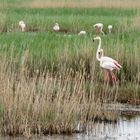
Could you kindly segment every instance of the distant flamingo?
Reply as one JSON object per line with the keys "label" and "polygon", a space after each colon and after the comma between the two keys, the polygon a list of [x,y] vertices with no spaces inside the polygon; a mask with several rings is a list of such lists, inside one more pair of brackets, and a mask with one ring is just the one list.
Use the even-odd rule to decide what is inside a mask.
{"label": "distant flamingo", "polygon": [[20,27],[22,32],[26,31],[25,30],[26,25],[25,24],[23,20],[19,21],[19,27]]}
{"label": "distant flamingo", "polygon": [[56,22],[53,28],[54,31],[58,32],[60,29],[58,22],[57,24]]}
{"label": "distant flamingo", "polygon": [[101,23],[97,23],[92,26],[96,29],[96,34],[102,33],[104,36],[105,33],[103,31],[103,24]]}
{"label": "distant flamingo", "polygon": [[83,30],[79,32],[78,35],[86,35],[86,31]]}
{"label": "distant flamingo", "polygon": [[111,34],[113,26],[112,25],[108,25],[109,34],[110,32]]}
{"label": "distant flamingo", "polygon": [[[105,56],[103,56],[103,49],[101,49],[101,39],[98,35],[98,37],[96,37],[92,40],[94,41],[95,40],[99,40],[98,48],[96,54],[96,58],[100,63],[101,68],[105,69],[106,71],[105,75],[105,79],[106,79],[110,82],[111,79],[111,82],[113,85],[116,84],[116,78],[113,72],[114,69],[121,70],[119,69],[123,67],[115,60],[109,57]],[[101,56],[100,54],[101,52]]]}

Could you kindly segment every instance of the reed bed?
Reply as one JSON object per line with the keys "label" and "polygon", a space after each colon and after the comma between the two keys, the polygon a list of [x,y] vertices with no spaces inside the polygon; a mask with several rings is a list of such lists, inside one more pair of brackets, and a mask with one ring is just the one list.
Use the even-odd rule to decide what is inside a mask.
{"label": "reed bed", "polygon": [[[113,121],[117,119],[115,114],[112,112],[103,114],[100,96],[102,93],[101,88],[94,84],[92,80],[86,82],[84,75],[79,72],[75,77],[71,78],[71,72],[66,69],[64,75],[59,75],[52,76],[52,72],[47,72],[45,76],[41,73],[37,72],[31,77],[28,76],[28,69],[27,65],[28,55],[28,51],[26,51],[22,58],[23,61],[20,66],[20,71],[18,74],[11,71],[7,57],[2,57],[3,62],[0,69],[1,73],[0,82],[1,82],[0,97],[0,105],[1,109],[0,111],[1,117],[1,121],[0,126],[1,134],[16,135],[21,135],[25,136],[29,138],[33,134],[41,134],[64,133],[83,132],[85,127],[86,122],[90,121],[99,120],[108,120]],[[106,90],[103,95],[104,101],[112,98],[112,95],[106,94],[111,90],[104,85],[103,87],[107,89]],[[78,125],[80,125],[80,129],[77,129]],[[110,119],[110,114],[112,116]]]}
{"label": "reed bed", "polygon": [[[99,9],[46,9],[22,9],[13,8],[6,10],[1,10],[2,19],[0,22],[0,29],[1,33],[0,42],[0,121],[0,130],[1,134],[16,135],[23,135],[29,138],[33,134],[39,134],[66,133],[81,132],[85,131],[85,127],[88,121],[103,120],[116,121],[118,114],[114,111],[107,111],[103,107],[103,103],[109,103],[126,102],[130,99],[139,99],[140,95],[140,76],[139,72],[140,68],[139,61],[140,63],[139,31],[137,21],[137,17],[139,17],[139,11],[135,10],[121,10],[122,14],[117,10],[104,9],[102,14]],[[103,81],[103,77],[104,71],[100,68],[95,56],[96,56],[97,43],[93,43],[92,40],[95,33],[91,26],[99,20],[105,23],[105,29],[107,33],[107,25],[110,23],[114,24],[113,33],[102,36],[102,46],[106,55],[118,60],[122,66],[122,70],[114,72],[117,76],[117,83],[115,86],[111,86]],[[68,34],[60,33],[55,33],[51,30],[53,25],[56,21],[60,22],[61,27],[68,29]],[[26,32],[21,33],[17,27],[19,21],[23,17],[27,24]],[[86,36],[78,36],[77,34],[80,29],[84,29],[88,32]],[[38,29],[38,32],[29,31],[29,29]],[[116,16],[112,17],[112,12]],[[47,17],[45,16],[47,12]]]}

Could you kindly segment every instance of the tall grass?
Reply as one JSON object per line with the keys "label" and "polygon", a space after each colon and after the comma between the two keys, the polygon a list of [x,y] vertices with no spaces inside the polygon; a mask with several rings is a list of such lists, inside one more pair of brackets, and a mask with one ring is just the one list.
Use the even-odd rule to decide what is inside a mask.
{"label": "tall grass", "polygon": [[1,20],[6,24],[1,24],[4,26],[1,26],[0,30],[4,30],[5,27],[8,33],[9,32],[15,32],[19,31],[18,26],[18,22],[23,19],[26,23],[26,31],[31,31],[29,30],[35,29],[39,31],[52,31],[52,28],[56,21],[60,24],[60,28],[68,30],[68,32],[76,33],[80,31],[81,30],[85,30],[88,32],[92,32],[93,28],[93,24],[97,23],[98,22],[102,22],[106,25],[103,29],[107,30],[107,25],[109,24],[113,24],[115,28],[116,27],[119,27],[120,23],[120,21],[124,20],[124,22],[130,22],[133,17],[137,15],[137,10],[123,10],[99,8],[93,9],[82,9],[78,8],[73,9],[61,8],[63,9],[58,8],[52,9],[51,8],[45,9],[39,9],[19,8],[8,8],[5,10],[1,10],[2,15],[7,16]]}
{"label": "tall grass", "polygon": [[[114,99],[113,91],[115,90],[110,89],[105,85],[101,88],[98,83],[91,80],[87,81],[82,73],[78,72],[76,74],[72,79],[71,75],[72,71],[67,68],[63,68],[63,75],[57,74],[54,76],[51,74],[54,72],[48,71],[44,76],[43,72],[40,74],[38,70],[32,77],[32,78],[28,76],[28,69],[27,65],[29,57],[28,50],[22,55],[22,62],[20,66],[20,71],[18,74],[12,71],[14,67],[12,56],[11,59],[3,55],[0,69],[1,75],[0,73],[1,91],[0,101],[1,109],[1,134],[15,135],[19,134],[28,137],[34,133],[40,134],[57,133],[71,133],[79,131],[84,131],[84,124],[89,121],[96,119],[106,120],[116,120],[116,116],[112,111],[108,117],[108,111],[103,114],[102,107],[99,100],[101,100],[100,95],[106,102],[109,99]],[[80,130],[77,129],[77,127],[80,123]],[[111,119],[109,116],[112,114]]]}
{"label": "tall grass", "polygon": [[[73,70],[74,72],[79,71],[81,72],[85,70],[86,74],[92,75],[93,72],[92,69],[99,69],[99,64],[96,60],[95,56],[98,43],[93,43],[92,41],[93,35],[88,35],[84,37],[80,37],[76,35],[69,37],[62,34],[56,34],[47,32],[49,33],[16,33],[2,34],[0,39],[1,45],[0,52],[5,53],[8,57],[12,57],[13,61],[15,61],[16,66],[15,71],[18,71],[19,65],[21,61],[21,57],[27,48],[30,51],[29,68],[32,73],[39,69],[42,73],[45,70],[51,70],[55,73],[62,71],[61,74],[63,73],[63,68],[68,68]],[[119,78],[122,83],[126,81],[134,81],[139,78],[137,77],[139,70],[139,51],[138,40],[134,40],[135,38],[139,38],[137,32],[133,33],[120,33],[120,35],[115,35],[106,36],[102,37],[102,45],[106,55],[112,57],[120,62],[123,66],[122,70],[118,73],[120,78]],[[97,65],[95,66],[91,64]],[[14,71],[14,67],[13,70]]]}

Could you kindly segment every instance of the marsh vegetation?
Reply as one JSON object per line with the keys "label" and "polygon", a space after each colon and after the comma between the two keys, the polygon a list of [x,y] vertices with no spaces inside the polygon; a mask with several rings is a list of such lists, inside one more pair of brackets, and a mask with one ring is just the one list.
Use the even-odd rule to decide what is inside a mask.
{"label": "marsh vegetation", "polygon": [[[0,12],[1,17],[0,24],[0,101],[0,128],[1,134],[16,135],[22,135],[29,137],[34,134],[70,133],[84,131],[84,126],[88,121],[101,120],[116,121],[118,117],[118,112],[114,111],[107,111],[103,109],[102,104],[105,103],[113,103],[122,102],[126,103],[131,100],[135,105],[140,96],[140,51],[139,42],[140,38],[139,34],[140,30],[139,27],[140,11],[133,9],[125,9],[101,8],[103,9],[97,8],[92,9],[88,8],[47,8],[47,9],[23,7],[17,8],[12,6],[9,8],[3,8]],[[110,24],[114,25],[112,34],[107,34],[105,36],[101,36],[103,41],[102,46],[106,54],[119,61],[122,66],[121,70],[115,73],[117,76],[117,85],[114,87],[104,83],[103,78],[103,70],[99,68],[99,64],[96,59],[96,55],[97,43],[93,43],[92,40],[95,33],[92,25],[98,22],[104,22],[104,31],[108,33],[107,26]],[[61,28],[67,30],[67,34],[63,32],[59,33],[55,33],[52,28],[56,21],[59,23]],[[21,19],[25,21],[27,26],[23,34],[18,27],[18,23]],[[80,30],[87,30],[87,35],[83,36],[77,36]],[[81,127],[80,131],[76,129],[79,123]]]}

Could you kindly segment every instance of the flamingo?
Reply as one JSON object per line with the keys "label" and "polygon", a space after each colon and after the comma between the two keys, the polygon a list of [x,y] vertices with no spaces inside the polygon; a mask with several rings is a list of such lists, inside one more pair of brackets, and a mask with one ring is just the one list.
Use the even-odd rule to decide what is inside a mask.
{"label": "flamingo", "polygon": [[26,25],[25,24],[23,20],[19,21],[19,27],[20,27],[22,32],[26,31],[25,30]]}
{"label": "flamingo", "polygon": [[108,25],[109,34],[110,33],[111,33],[113,26],[112,25]]}
{"label": "flamingo", "polygon": [[104,36],[105,33],[103,31],[103,24],[101,23],[97,23],[92,26],[96,29],[96,32],[97,34],[102,33]]}
{"label": "flamingo", "polygon": [[80,35],[86,35],[86,31],[82,30],[84,31],[81,31],[77,34]]}
{"label": "flamingo", "polygon": [[[101,49],[101,38],[98,36],[94,38],[93,41],[95,40],[99,40],[98,48],[96,54],[96,58],[100,63],[100,67],[104,69],[105,71],[106,69],[106,77],[108,81],[109,79],[109,82],[111,78],[111,83],[114,84],[112,85],[116,84],[116,78],[113,72],[114,69],[121,70],[119,69],[123,67],[115,60],[110,57],[104,56],[103,53],[103,49]],[[100,57],[99,55],[100,53]]]}
{"label": "flamingo", "polygon": [[58,32],[60,29],[58,22],[57,24],[56,22],[53,28],[54,31]]}

